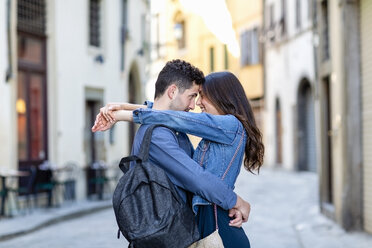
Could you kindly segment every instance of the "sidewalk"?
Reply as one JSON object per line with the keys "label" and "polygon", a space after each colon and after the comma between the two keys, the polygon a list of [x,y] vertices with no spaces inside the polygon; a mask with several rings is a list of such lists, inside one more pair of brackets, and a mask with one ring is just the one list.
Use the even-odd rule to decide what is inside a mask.
{"label": "sidewalk", "polygon": [[249,221],[243,226],[251,242],[251,246],[255,248],[266,248],[270,247],[283,248],[343,248],[366,248],[372,247],[372,235],[362,232],[346,232],[341,228],[337,224],[320,213],[318,199],[318,181],[316,173],[304,172],[292,172],[281,170],[277,170],[263,169],[258,176],[252,175],[243,168],[242,169],[236,184],[236,192],[246,200],[250,202],[252,207]]}
{"label": "sidewalk", "polygon": [[47,209],[36,209],[31,213],[26,214],[17,216],[12,218],[4,218],[0,219],[0,241],[14,238],[18,236],[33,232],[45,227],[67,220],[80,217],[104,209],[111,208],[112,204],[112,200],[105,200],[103,201],[87,201],[71,203],[63,205],[60,207],[55,207]]}

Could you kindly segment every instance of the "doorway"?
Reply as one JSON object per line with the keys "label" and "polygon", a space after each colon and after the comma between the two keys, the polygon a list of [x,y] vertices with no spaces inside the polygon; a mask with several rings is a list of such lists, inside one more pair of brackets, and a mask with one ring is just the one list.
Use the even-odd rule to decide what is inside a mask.
{"label": "doorway", "polygon": [[105,152],[104,143],[104,136],[102,132],[92,132],[91,128],[94,124],[97,113],[99,113],[99,109],[102,105],[102,101],[98,100],[93,100],[89,98],[86,100],[85,109],[86,107],[85,116],[85,123],[86,123],[84,140],[86,168],[87,184],[87,195],[90,196],[97,194],[100,199],[102,198],[103,188],[104,185],[101,183],[97,183],[97,178],[102,178],[104,171]]}
{"label": "doorway", "polygon": [[322,137],[322,143],[324,144],[322,162],[323,166],[322,167],[322,175],[323,193],[321,197],[321,201],[325,203],[333,204],[334,201],[333,196],[333,178],[332,174],[333,170],[332,161],[332,131],[331,118],[332,114],[331,101],[331,90],[330,79],[331,78],[327,77],[323,79],[322,86],[324,94],[323,94],[322,123],[323,128]]}
{"label": "doorway", "polygon": [[[128,86],[128,99],[129,103],[134,103],[138,104],[141,103],[141,89],[140,85],[139,74],[137,66],[135,63],[133,63],[130,70]],[[132,148],[133,141],[137,130],[137,126],[134,122],[129,122],[128,129],[128,141],[129,153],[131,152]]]}
{"label": "doorway", "polygon": [[19,31],[17,34],[18,56],[18,74],[16,107],[17,115],[18,149],[19,170],[27,169],[32,165],[37,166],[48,159],[47,105],[46,76],[46,42],[45,37]]}
{"label": "doorway", "polygon": [[297,120],[297,129],[298,159],[298,163],[297,168],[300,170],[316,172],[317,169],[316,160],[315,120],[314,107],[314,102],[310,82],[305,78],[300,81],[297,99],[298,107]]}

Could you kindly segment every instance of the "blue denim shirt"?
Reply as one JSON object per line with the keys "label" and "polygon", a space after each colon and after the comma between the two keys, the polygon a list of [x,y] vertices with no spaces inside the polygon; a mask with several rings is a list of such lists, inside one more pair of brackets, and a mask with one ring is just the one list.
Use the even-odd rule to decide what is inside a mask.
{"label": "blue denim shirt", "polygon": [[[179,132],[179,133],[171,131],[169,128],[161,127],[156,127],[153,132],[150,146],[149,157],[150,162],[164,169],[170,179],[175,185],[177,190],[184,201],[186,201],[186,194],[184,189],[196,194],[200,195],[225,209],[229,209],[235,206],[237,197],[233,190],[231,189],[214,175],[200,167],[191,157],[193,154],[193,148],[186,134]],[[142,125],[137,132],[133,143],[132,154],[138,155],[145,132],[150,125]]]}
{"label": "blue denim shirt", "polygon": [[[133,112],[134,122],[145,124],[164,124],[177,131],[188,133],[203,138],[194,152],[193,158],[201,167],[219,177],[232,191],[240,170],[244,155],[246,141],[247,137],[243,126],[239,120],[233,115],[213,115],[206,113],[196,113],[180,111],[174,111],[168,110],[164,111],[160,111],[148,109],[138,109]],[[210,204],[204,196],[197,193],[193,198],[193,210],[197,213],[197,206]]]}

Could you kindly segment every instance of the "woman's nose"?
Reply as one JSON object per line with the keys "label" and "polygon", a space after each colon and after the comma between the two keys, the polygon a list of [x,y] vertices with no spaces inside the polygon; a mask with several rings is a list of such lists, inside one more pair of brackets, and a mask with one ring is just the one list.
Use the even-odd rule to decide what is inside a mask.
{"label": "woman's nose", "polygon": [[201,103],[200,97],[198,97],[196,103],[196,105],[200,107]]}

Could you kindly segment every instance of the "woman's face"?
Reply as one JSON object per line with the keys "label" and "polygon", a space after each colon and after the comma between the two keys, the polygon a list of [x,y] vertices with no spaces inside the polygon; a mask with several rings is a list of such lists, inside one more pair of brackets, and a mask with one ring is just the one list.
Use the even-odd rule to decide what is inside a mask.
{"label": "woman's face", "polygon": [[220,115],[220,114],[215,107],[208,98],[204,95],[202,90],[200,91],[199,92],[199,97],[196,103],[200,108],[202,112],[206,112],[207,113],[216,115]]}

